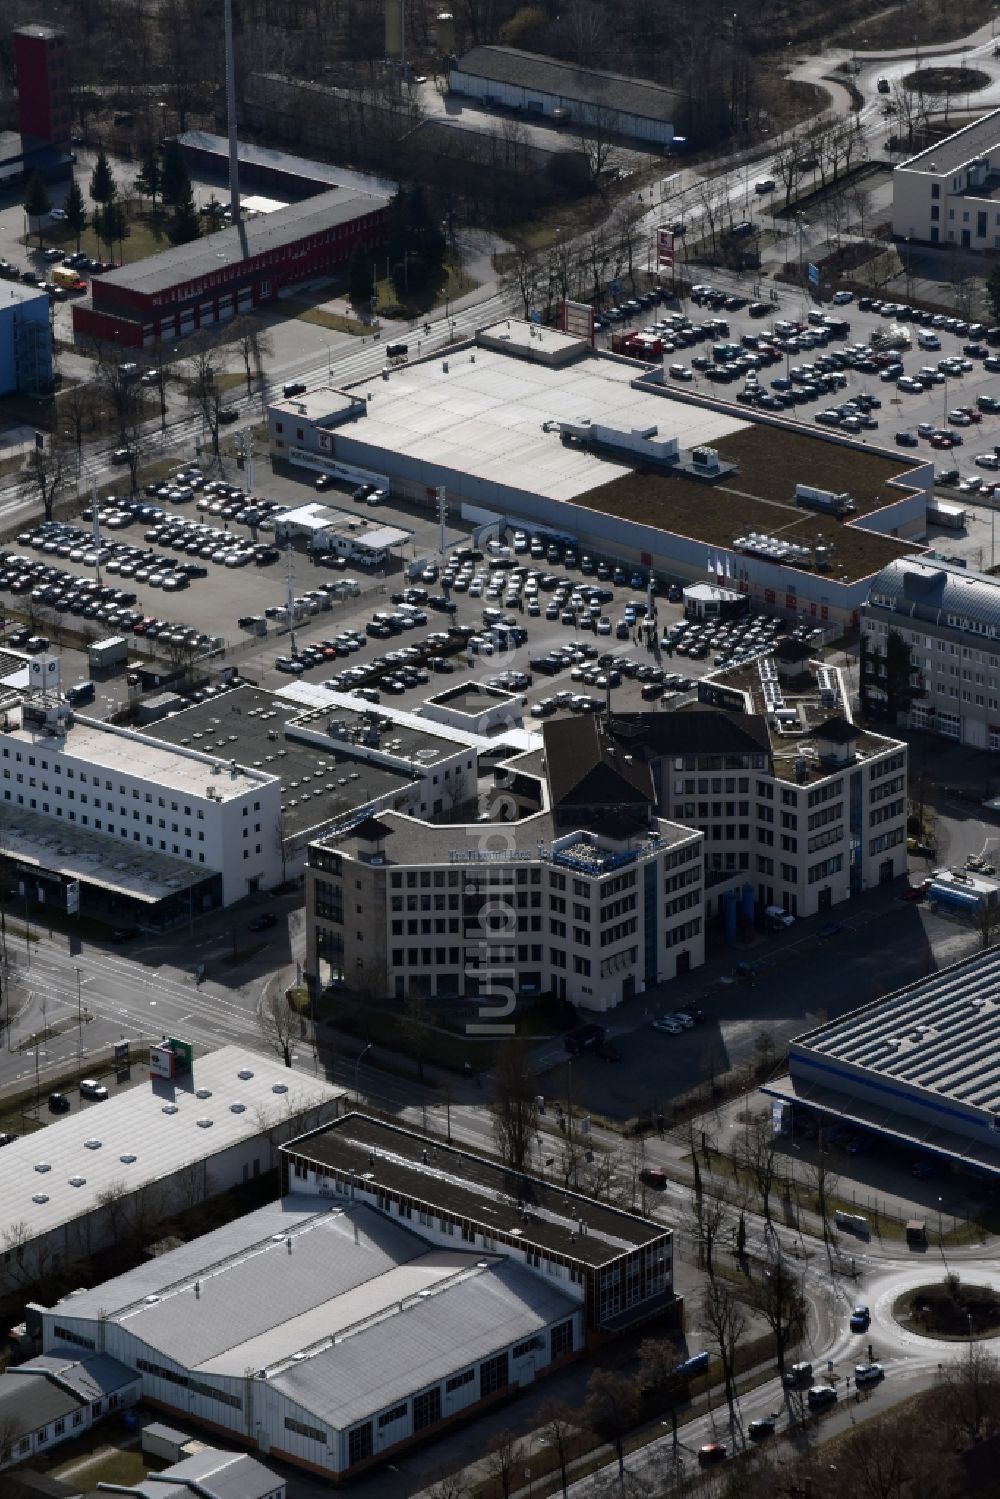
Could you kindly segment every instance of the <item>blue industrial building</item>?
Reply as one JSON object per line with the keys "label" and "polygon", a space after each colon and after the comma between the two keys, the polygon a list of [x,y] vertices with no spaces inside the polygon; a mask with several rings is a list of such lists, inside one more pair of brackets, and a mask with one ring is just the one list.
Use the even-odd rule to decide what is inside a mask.
{"label": "blue industrial building", "polygon": [[51,391],[53,376],[53,344],[50,326],[49,298],[46,292],[35,286],[5,281],[0,283],[0,396],[13,393],[40,394]]}

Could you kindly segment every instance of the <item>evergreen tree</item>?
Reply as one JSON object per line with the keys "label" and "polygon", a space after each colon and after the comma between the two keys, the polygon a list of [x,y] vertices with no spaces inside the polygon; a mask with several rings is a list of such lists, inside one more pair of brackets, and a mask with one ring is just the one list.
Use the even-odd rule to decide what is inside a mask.
{"label": "evergreen tree", "polygon": [[43,234],[40,220],[49,214],[51,205],[46,185],[39,173],[35,172],[28,182],[23,206],[29,222],[29,228],[32,219],[36,221],[35,226],[39,239],[39,246],[42,242]]}
{"label": "evergreen tree", "polygon": [[431,214],[425,197],[419,186],[408,190],[401,187],[390,205],[390,220],[388,250],[397,294],[403,297],[420,290],[440,273],[446,249],[446,238]]}
{"label": "evergreen tree", "polygon": [[157,199],[160,195],[162,186],[162,174],[157,148],[150,142],[143,147],[140,170],[133,183],[137,191],[150,199],[152,208],[155,214]]}
{"label": "evergreen tree", "polygon": [[208,233],[216,232],[224,226],[225,220],[223,206],[213,192],[205,208],[206,228]]}
{"label": "evergreen tree", "polygon": [[190,179],[184,161],[180,145],[176,139],[171,139],[164,143],[162,154],[162,165],[160,181],[160,193],[163,203],[176,208],[190,193]]}
{"label": "evergreen tree", "polygon": [[119,261],[123,260],[123,240],[130,235],[130,230],[126,208],[124,203],[115,200],[106,205],[103,216],[104,220],[105,236],[109,249],[109,255],[114,259],[114,244],[117,240],[119,247]]}
{"label": "evergreen tree", "polygon": [[994,262],[989,272],[986,283],[986,291],[994,318],[1000,317],[1000,262]]}
{"label": "evergreen tree", "polygon": [[191,241],[199,237],[201,232],[199,217],[193,198],[190,182],[187,181],[186,195],[176,202],[168,233],[172,243],[179,244]]}
{"label": "evergreen tree", "polygon": [[105,151],[101,147],[92,173],[90,185],[90,197],[94,202],[103,206],[111,202],[117,196],[117,186]]}
{"label": "evergreen tree", "polygon": [[79,250],[82,232],[87,227],[88,216],[83,195],[78,183],[74,178],[70,184],[64,204],[67,225],[76,237],[76,249]]}
{"label": "evergreen tree", "polygon": [[373,266],[366,246],[359,242],[353,251],[349,269],[349,300],[356,307],[370,308],[374,297],[375,285]]}

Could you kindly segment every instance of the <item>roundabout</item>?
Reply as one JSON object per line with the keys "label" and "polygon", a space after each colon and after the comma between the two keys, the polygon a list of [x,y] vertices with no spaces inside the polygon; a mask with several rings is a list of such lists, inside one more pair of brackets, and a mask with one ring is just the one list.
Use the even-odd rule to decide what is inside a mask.
{"label": "roundabout", "polygon": [[952,1274],[935,1283],[925,1283],[909,1289],[898,1296],[892,1307],[892,1317],[906,1330],[930,1339],[966,1343],[1000,1336],[1000,1293],[989,1286],[962,1282],[957,1275]]}
{"label": "roundabout", "polygon": [[990,74],[981,69],[964,66],[943,66],[925,67],[906,74],[900,81],[902,87],[911,92],[933,95],[957,95],[974,93],[988,87],[994,81]]}

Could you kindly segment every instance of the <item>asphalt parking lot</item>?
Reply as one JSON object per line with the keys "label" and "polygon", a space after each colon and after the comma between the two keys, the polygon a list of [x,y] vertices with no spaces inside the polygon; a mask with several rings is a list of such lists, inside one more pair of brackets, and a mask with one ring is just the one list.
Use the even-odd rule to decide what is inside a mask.
{"label": "asphalt parking lot", "polygon": [[[962,323],[957,329],[920,323],[897,303],[894,314],[859,306],[858,301],[817,307],[790,290],[777,304],[763,304],[765,316],[751,314],[752,302],[741,293],[727,294],[730,306],[695,295],[664,306],[624,308],[625,315],[599,333],[599,343],[609,347],[613,335],[631,330],[666,339],[663,356],[670,384],[753,409],[738,398],[750,383],[744,377],[752,371],[758,388],[770,397],[796,392],[799,398],[780,414],[819,430],[836,431],[839,427],[815,422],[816,415],[867,396],[879,403],[870,410],[868,424],[850,432],[856,439],[898,451],[901,460],[934,461],[938,472],[957,467],[961,479],[976,478],[989,485],[994,476],[974,463],[977,454],[991,455],[1000,440],[1000,412],[977,412],[977,398],[995,396],[1000,388],[1000,331],[987,343],[987,330],[972,335]],[[860,369],[850,362],[876,331],[884,335],[893,324],[905,328],[912,346],[898,355],[899,370],[890,376],[880,365]],[[730,383],[716,383],[708,378],[715,344],[736,344],[745,366]],[[670,346],[675,336],[670,326],[679,310],[692,326],[704,330],[694,342]],[[744,346],[745,337],[764,343],[779,356],[753,370],[760,351]],[[850,325],[844,334],[827,337],[817,320],[825,315]],[[931,433],[950,430],[957,446],[935,450],[930,443]],[[932,334],[941,346],[937,349],[919,349],[917,333]],[[836,376],[836,388],[809,393],[817,378],[825,379]],[[952,421],[948,415],[965,406],[982,418]],[[897,380],[914,380],[920,375],[921,384],[914,390],[898,389]],[[676,379],[668,373],[675,364],[688,371],[690,378]],[[896,432],[913,434],[913,445],[897,445]],[[964,352],[972,342],[982,351],[974,356]],[[988,368],[986,360],[997,360],[997,368]],[[917,433],[922,423],[929,431]]]}

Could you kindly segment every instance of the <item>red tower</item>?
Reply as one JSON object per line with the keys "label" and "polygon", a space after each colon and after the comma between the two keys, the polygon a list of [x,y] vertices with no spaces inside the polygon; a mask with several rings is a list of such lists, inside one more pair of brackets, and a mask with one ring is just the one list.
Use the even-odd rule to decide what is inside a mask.
{"label": "red tower", "polygon": [[32,24],[14,30],[14,52],[17,80],[20,130],[23,144],[49,142],[64,149],[69,147],[71,128],[71,103],[66,35],[62,29]]}

